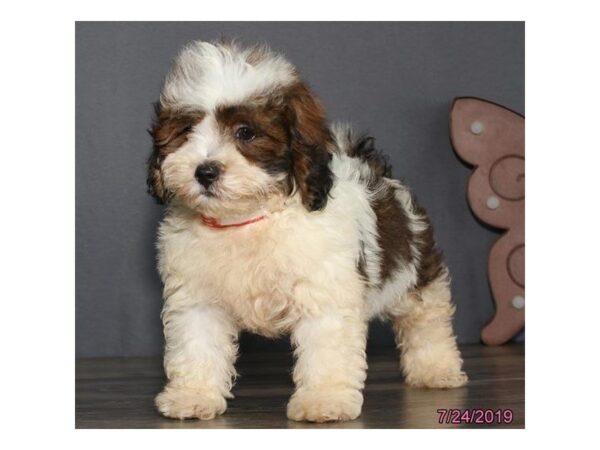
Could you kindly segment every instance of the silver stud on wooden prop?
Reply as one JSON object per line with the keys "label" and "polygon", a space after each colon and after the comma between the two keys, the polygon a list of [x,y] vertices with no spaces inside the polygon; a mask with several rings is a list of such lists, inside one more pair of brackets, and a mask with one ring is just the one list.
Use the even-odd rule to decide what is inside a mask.
{"label": "silver stud on wooden prop", "polygon": [[483,123],[479,121],[476,121],[471,124],[470,129],[471,133],[475,135],[479,135],[480,134],[484,131],[484,127]]}
{"label": "silver stud on wooden prop", "polygon": [[512,304],[514,308],[519,309],[523,309],[525,306],[525,300],[523,296],[517,295],[519,296],[515,296],[512,300]]}
{"label": "silver stud on wooden prop", "polygon": [[500,205],[500,200],[495,196],[491,196],[487,198],[486,205],[489,208],[487,209],[493,210],[497,209]]}

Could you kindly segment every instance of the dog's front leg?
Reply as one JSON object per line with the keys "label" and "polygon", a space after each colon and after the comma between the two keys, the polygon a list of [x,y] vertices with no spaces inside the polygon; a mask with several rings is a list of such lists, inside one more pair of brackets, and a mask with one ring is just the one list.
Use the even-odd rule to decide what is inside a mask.
{"label": "dog's front leg", "polygon": [[214,305],[171,306],[167,300],[163,314],[164,331],[166,341],[164,365],[168,382],[164,389],[156,398],[155,402],[160,412],[167,417],[182,419],[188,418],[211,419],[225,411],[226,407],[226,398],[231,396],[230,392],[235,374],[234,364],[237,352],[237,330],[231,321],[219,307]]}
{"label": "dog's front leg", "polygon": [[366,375],[366,355],[365,351],[367,327],[366,322],[357,317],[356,312],[352,313],[334,312],[300,320],[292,334],[292,340],[296,348],[295,352],[297,359],[293,377],[297,389],[288,403],[287,412],[288,418],[299,421],[303,420],[317,422],[351,420],[360,416],[363,400],[362,392]]}

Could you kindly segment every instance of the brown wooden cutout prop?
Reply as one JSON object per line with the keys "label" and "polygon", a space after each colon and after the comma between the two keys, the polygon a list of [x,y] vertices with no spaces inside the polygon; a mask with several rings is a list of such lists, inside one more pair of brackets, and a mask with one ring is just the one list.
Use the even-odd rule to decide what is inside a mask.
{"label": "brown wooden cutout prop", "polygon": [[525,184],[524,116],[494,103],[476,98],[463,97],[454,99],[450,115],[450,130],[452,145],[460,158],[475,168],[469,181],[467,194],[468,202],[474,214],[485,223],[507,231],[494,243],[490,252],[488,264],[488,275],[496,310],[490,322],[483,327],[481,334],[482,341],[488,345],[500,345],[509,340],[523,328],[525,323],[525,234],[524,230]]}

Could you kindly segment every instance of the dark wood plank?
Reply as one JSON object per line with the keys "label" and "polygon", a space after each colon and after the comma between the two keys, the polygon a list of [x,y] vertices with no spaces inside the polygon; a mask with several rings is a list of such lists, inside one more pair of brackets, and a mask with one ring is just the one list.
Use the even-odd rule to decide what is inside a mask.
{"label": "dark wood plank", "polygon": [[[499,347],[486,347],[478,345],[462,346],[466,372],[471,376],[468,386],[452,390],[424,390],[411,388],[403,384],[394,348],[369,351],[369,369],[362,416],[355,421],[329,424],[311,424],[288,421],[285,415],[285,405],[294,388],[291,379],[292,355],[280,352],[242,354],[237,366],[240,376],[234,389],[235,399],[229,401],[227,413],[212,421],[204,422],[193,420],[180,421],[163,418],[154,410],[153,399],[165,382],[161,362],[155,358],[134,358],[86,359],[78,360],[76,366],[76,428],[85,428],[437,428],[456,427],[489,428],[493,427],[524,428],[524,347],[521,343]],[[437,411],[441,408],[450,409],[512,409],[514,421],[510,424],[468,425],[439,424]]]}

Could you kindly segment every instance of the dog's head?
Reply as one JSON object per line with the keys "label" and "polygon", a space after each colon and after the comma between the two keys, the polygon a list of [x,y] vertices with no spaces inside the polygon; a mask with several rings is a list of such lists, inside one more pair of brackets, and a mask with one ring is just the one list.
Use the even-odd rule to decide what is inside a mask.
{"label": "dog's head", "polygon": [[176,201],[199,213],[215,215],[257,210],[276,197],[284,198],[298,191],[306,208],[311,211],[323,208],[334,179],[329,167],[332,138],[327,125],[324,109],[287,61],[265,47],[241,48],[234,43],[193,42],[180,53],[166,79],[156,110],[156,116],[152,131],[154,149],[149,161],[148,184],[150,193],[161,202]]}

